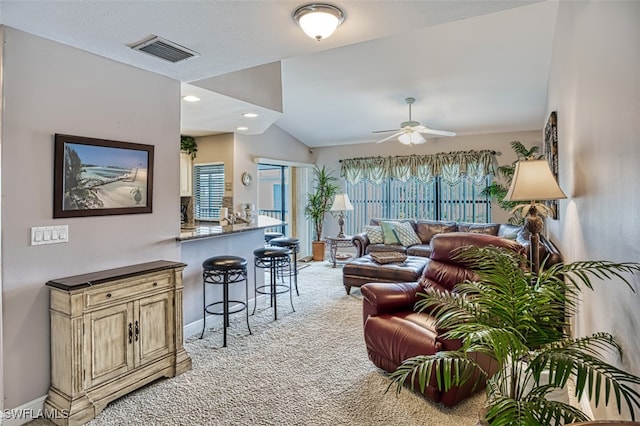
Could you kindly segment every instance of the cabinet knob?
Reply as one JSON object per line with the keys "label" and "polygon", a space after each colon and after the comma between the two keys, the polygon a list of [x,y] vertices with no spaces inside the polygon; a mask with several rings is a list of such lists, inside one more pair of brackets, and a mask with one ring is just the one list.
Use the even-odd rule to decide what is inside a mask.
{"label": "cabinet knob", "polygon": [[153,285],[153,287],[157,287],[158,283],[156,282],[154,282]]}
{"label": "cabinet knob", "polygon": [[111,298],[112,294],[111,296],[111,293],[107,293],[106,296],[107,298]]}

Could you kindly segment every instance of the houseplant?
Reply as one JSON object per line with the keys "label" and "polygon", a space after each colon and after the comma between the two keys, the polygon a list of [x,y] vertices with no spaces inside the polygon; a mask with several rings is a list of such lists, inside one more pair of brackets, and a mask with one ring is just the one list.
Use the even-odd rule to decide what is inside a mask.
{"label": "houseplant", "polygon": [[324,260],[325,244],[322,238],[322,234],[325,214],[330,210],[332,200],[339,188],[337,184],[337,178],[333,175],[332,171],[323,166],[320,168],[316,166],[313,172],[313,192],[307,194],[307,201],[304,211],[305,217],[312,221],[314,232],[314,241],[312,242],[313,252],[313,260]]}
{"label": "houseplant", "polygon": [[[471,358],[473,353],[483,353],[497,363],[498,372],[487,380],[487,398],[483,423],[493,425],[550,425],[589,420],[582,411],[566,403],[549,399],[548,395],[559,388],[564,388],[569,379],[573,379],[577,398],[585,394],[597,404],[604,400],[605,405],[614,400],[620,412],[623,399],[631,415],[635,419],[634,408],[640,408],[640,394],[633,388],[640,384],[640,379],[607,363],[601,355],[601,351],[613,350],[621,354],[621,348],[610,333],[600,333],[578,338],[571,337],[566,330],[567,318],[575,314],[577,297],[582,289],[593,289],[591,277],[602,279],[618,278],[631,287],[624,274],[640,272],[640,264],[599,261],[585,261],[553,265],[534,274],[522,266],[528,260],[522,255],[493,247],[468,247],[457,254],[463,262],[468,262],[478,275],[478,281],[460,283],[456,288],[457,293],[442,293],[429,288],[416,305],[418,311],[428,310],[436,319],[438,327],[446,330],[447,339],[461,339],[463,345],[459,350],[409,358],[390,376],[400,392],[405,381],[423,390],[434,374],[439,388],[445,390],[469,380],[470,373],[476,367],[484,379],[489,375]],[[549,379],[542,379],[544,371]]]}
{"label": "houseplant", "polygon": [[509,211],[513,214],[509,219],[509,223],[516,225],[521,225],[524,221],[524,215],[519,211],[512,211],[517,206],[518,202],[508,201],[504,200],[512,181],[516,163],[521,160],[540,159],[544,157],[538,154],[539,150],[539,146],[533,146],[527,149],[520,141],[512,141],[511,146],[517,157],[515,161],[508,165],[499,166],[497,170],[500,181],[494,181],[483,190],[480,194],[491,197],[495,201],[505,210]]}
{"label": "houseplant", "polygon": [[198,149],[197,144],[194,137],[190,136],[181,135],[180,150],[189,154],[192,160],[196,158]]}

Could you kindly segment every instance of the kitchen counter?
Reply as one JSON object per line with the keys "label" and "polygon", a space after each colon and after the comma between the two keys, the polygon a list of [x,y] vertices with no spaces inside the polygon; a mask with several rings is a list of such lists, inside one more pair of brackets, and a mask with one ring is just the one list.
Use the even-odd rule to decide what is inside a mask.
{"label": "kitchen counter", "polygon": [[198,223],[193,229],[187,228],[182,228],[180,232],[180,236],[176,238],[177,241],[188,242],[192,240],[225,236],[232,234],[268,228],[278,226],[286,225],[286,222],[263,215],[258,215],[255,219],[254,223],[250,224],[246,223],[238,223],[226,226],[215,225],[211,223],[207,222]]}

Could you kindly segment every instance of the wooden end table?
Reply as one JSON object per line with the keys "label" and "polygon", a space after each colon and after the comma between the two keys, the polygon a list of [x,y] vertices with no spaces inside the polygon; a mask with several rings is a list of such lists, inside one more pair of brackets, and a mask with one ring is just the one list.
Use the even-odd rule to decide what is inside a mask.
{"label": "wooden end table", "polygon": [[339,247],[352,247],[353,245],[352,240],[352,236],[348,235],[341,236],[343,237],[335,236],[329,236],[325,237],[326,242],[329,244],[331,261],[333,265],[333,268],[335,268],[337,264],[337,257],[338,253],[337,251]]}

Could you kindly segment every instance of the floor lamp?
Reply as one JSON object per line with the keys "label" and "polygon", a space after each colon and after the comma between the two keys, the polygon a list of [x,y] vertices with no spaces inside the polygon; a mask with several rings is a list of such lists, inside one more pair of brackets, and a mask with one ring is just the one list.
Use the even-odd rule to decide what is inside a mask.
{"label": "floor lamp", "polygon": [[529,251],[532,270],[536,275],[539,271],[540,262],[539,255],[539,248],[540,234],[544,225],[543,218],[549,212],[549,208],[540,201],[563,199],[567,198],[559,186],[550,169],[547,160],[525,160],[517,162],[511,184],[504,201],[522,201],[527,202],[516,207],[514,211],[520,208],[526,209],[528,212],[525,218],[525,227],[530,233],[530,246]]}
{"label": "floor lamp", "polygon": [[335,195],[334,201],[330,211],[338,211],[340,212],[338,216],[339,217],[338,222],[340,229],[337,237],[340,238],[346,237],[343,231],[344,221],[344,212],[347,211],[353,210],[354,208],[349,199],[347,193]]}

